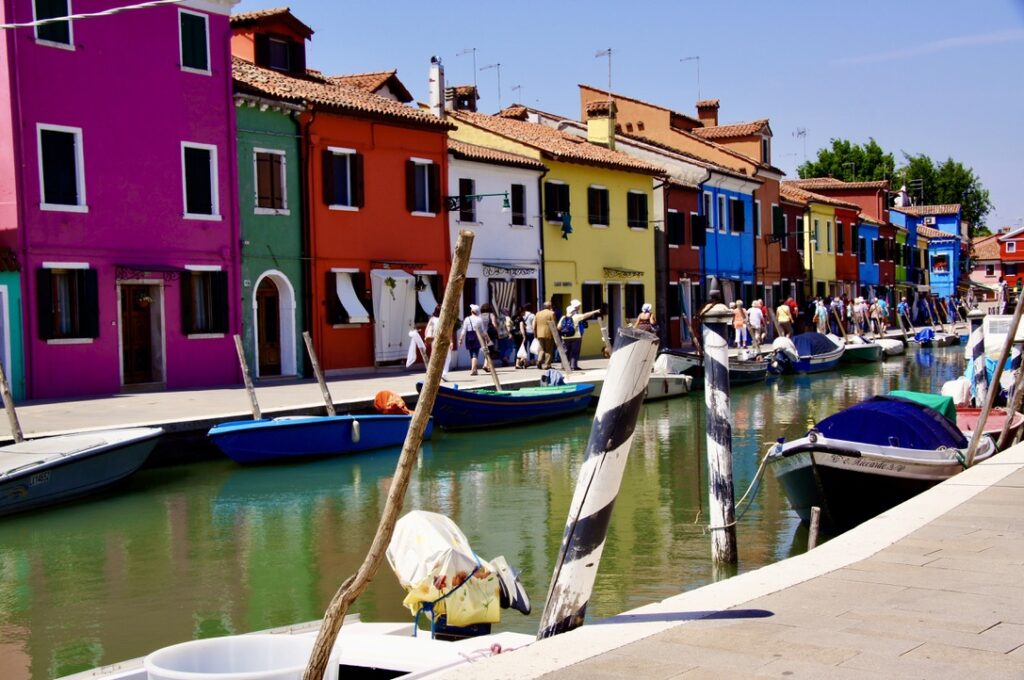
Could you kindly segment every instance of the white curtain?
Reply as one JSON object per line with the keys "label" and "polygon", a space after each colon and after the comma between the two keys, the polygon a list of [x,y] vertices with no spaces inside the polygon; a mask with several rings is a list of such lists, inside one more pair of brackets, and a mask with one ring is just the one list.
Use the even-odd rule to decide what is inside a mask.
{"label": "white curtain", "polygon": [[497,313],[502,314],[507,309],[511,311],[512,302],[515,292],[515,281],[490,281],[490,296],[491,302]]}

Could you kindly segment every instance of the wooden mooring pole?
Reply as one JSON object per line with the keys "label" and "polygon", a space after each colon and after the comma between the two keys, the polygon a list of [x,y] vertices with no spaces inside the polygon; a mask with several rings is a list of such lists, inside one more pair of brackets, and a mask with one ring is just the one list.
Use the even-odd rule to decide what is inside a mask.
{"label": "wooden mooring pole", "polygon": [[618,493],[659,342],[657,335],[633,328],[619,329],[617,342],[608,366],[584,459],[577,481],[560,550],[539,628],[538,639],[550,637],[581,626],[597,574],[614,504]]}
{"label": "wooden mooring pole", "polygon": [[807,549],[809,551],[816,547],[818,540],[820,528],[820,519],[821,509],[817,506],[812,506],[811,510]]}
{"label": "wooden mooring pole", "polygon": [[311,339],[309,331],[304,331],[302,335],[313,370],[321,391],[325,404],[326,411],[328,416],[336,416],[335,407],[321,367]]}
{"label": "wooden mooring pole", "polygon": [[245,355],[243,342],[239,334],[233,336],[247,394],[249,399],[254,420],[261,420],[262,416],[253,384]]}
{"label": "wooden mooring pole", "polygon": [[986,401],[988,386],[984,346],[983,323],[985,313],[980,310],[974,310],[969,313],[970,331],[968,342],[968,352],[971,359],[973,373],[974,405],[980,408]]}
{"label": "wooden mooring pole", "polygon": [[572,373],[571,364],[555,322],[549,320],[548,323],[550,330],[559,353],[560,361],[563,368],[563,372],[567,375]]}
{"label": "wooden mooring pole", "polygon": [[735,501],[733,477],[727,327],[732,315],[722,301],[717,289],[717,280],[713,279],[709,305],[702,314],[703,332],[706,420],[706,438],[709,484],[709,517],[712,542],[712,558],[715,565],[736,565],[738,561],[735,521]]}
{"label": "wooden mooring pole", "polygon": [[24,441],[24,435],[18,419],[14,402],[5,370],[1,362],[0,364],[0,397],[2,397],[6,414],[8,419],[12,437],[15,443],[19,443]]}
{"label": "wooden mooring pole", "polygon": [[433,407],[450,345],[471,251],[474,233],[464,229],[459,234],[455,249],[451,271],[443,298],[438,327],[425,378],[387,496],[378,528],[366,557],[356,573],[346,579],[331,600],[326,611],[307,666],[303,675],[304,680],[323,680],[331,653],[348,609],[371,582],[385,558],[386,549],[393,535],[417,459],[424,432]]}

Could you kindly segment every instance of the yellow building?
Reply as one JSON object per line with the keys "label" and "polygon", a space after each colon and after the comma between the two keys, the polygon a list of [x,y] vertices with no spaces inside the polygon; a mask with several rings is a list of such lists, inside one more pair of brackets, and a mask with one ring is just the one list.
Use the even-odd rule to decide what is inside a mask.
{"label": "yellow building", "polygon": [[[527,210],[542,210],[540,242],[543,266],[541,298],[552,302],[557,312],[562,312],[572,299],[582,300],[583,312],[605,307],[607,314],[599,323],[608,327],[612,339],[616,329],[634,320],[645,302],[655,306],[655,230],[651,222],[661,218],[652,214],[653,177],[665,174],[663,169],[539,122],[525,107],[513,107],[495,116],[465,111],[450,112],[450,122],[458,127],[449,134],[455,140],[516,153],[543,160],[550,170],[542,177],[541,206],[528,206]],[[603,345],[600,332],[587,331],[582,348],[583,356],[599,354]],[[610,133],[610,119],[603,130],[598,116],[590,125],[590,139],[601,139],[614,148],[614,137]]]}

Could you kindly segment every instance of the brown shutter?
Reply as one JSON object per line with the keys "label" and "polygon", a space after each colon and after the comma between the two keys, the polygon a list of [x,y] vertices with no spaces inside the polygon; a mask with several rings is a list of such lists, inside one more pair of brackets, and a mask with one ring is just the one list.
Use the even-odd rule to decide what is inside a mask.
{"label": "brown shutter", "polygon": [[337,274],[328,270],[326,273],[326,286],[324,296],[328,323],[332,325],[339,324],[344,322],[343,310],[336,291]]}
{"label": "brown shutter", "polygon": [[406,160],[406,192],[407,210],[410,212],[416,212],[416,189],[415,185],[416,177],[416,163],[411,160]]}
{"label": "brown shutter", "polygon": [[588,197],[588,219],[590,224],[598,224],[599,214],[598,199],[597,194],[598,190],[593,187],[588,187],[587,193]]}
{"label": "brown shutter", "polygon": [[694,215],[691,219],[691,245],[698,246],[706,246],[706,233],[708,222],[707,216],[703,215]]}
{"label": "brown shutter", "polygon": [[428,212],[436,214],[440,212],[440,193],[441,189],[440,172],[440,164],[433,163],[428,166],[428,176],[429,180],[428,195]]}
{"label": "brown shutter", "polygon": [[363,155],[357,153],[349,156],[350,165],[351,201],[353,207],[364,207],[364,178]]}
{"label": "brown shutter", "polygon": [[194,325],[192,302],[192,284],[193,272],[186,270],[181,273],[180,282],[182,334],[187,335],[192,334]]}
{"label": "brown shutter", "polygon": [[81,270],[82,278],[82,285],[79,291],[80,298],[78,307],[79,315],[79,326],[81,337],[98,338],[99,334],[98,277],[98,273],[96,269]]}
{"label": "brown shutter", "polygon": [[227,272],[223,271],[210,272],[212,306],[211,315],[211,332],[218,333],[227,333],[229,329],[229,319],[230,311],[229,307],[228,278]]}
{"label": "brown shutter", "polygon": [[334,154],[327,149],[322,152],[322,168],[323,192],[324,204],[329,205],[333,205],[335,200],[334,191],[333,164],[334,160]]}
{"label": "brown shutter", "polygon": [[257,203],[257,207],[269,208],[274,207],[273,202],[273,193],[272,188],[273,174],[271,166],[271,155],[264,153],[256,153],[256,171]]}
{"label": "brown shutter", "polygon": [[255,61],[257,66],[266,67],[269,65],[270,57],[270,39],[266,34],[258,33],[254,35],[255,51]]}
{"label": "brown shutter", "polygon": [[45,340],[53,338],[54,315],[53,304],[52,272],[50,269],[41,268],[37,269],[36,286],[38,329],[40,339]]}
{"label": "brown shutter", "polygon": [[306,71],[305,40],[298,41],[289,41],[289,48],[290,52],[289,57],[289,62],[292,73],[299,75],[304,75]]}
{"label": "brown shutter", "polygon": [[544,215],[546,220],[551,221],[558,221],[557,211],[557,185],[547,181],[544,185]]}

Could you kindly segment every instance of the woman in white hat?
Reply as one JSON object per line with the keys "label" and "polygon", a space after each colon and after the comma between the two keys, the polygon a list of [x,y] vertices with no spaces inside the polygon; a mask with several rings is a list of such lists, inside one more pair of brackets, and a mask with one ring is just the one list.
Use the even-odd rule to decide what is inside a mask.
{"label": "woman in white hat", "polygon": [[480,314],[480,305],[470,304],[470,310],[471,314],[464,319],[458,340],[460,347],[464,344],[471,356],[471,375],[478,375],[478,355],[481,348],[491,344],[486,331],[486,325]]}
{"label": "woman in white hat", "polygon": [[656,321],[652,309],[652,305],[648,303],[643,303],[641,310],[634,323],[633,326],[639,329],[652,333],[656,331]]}

